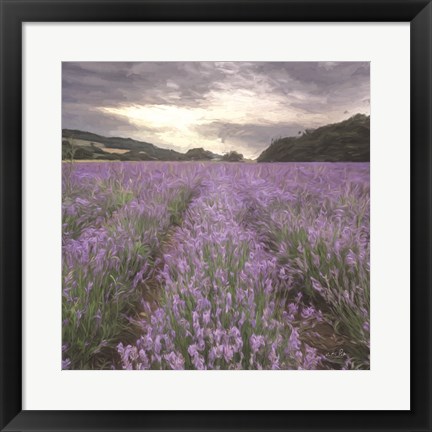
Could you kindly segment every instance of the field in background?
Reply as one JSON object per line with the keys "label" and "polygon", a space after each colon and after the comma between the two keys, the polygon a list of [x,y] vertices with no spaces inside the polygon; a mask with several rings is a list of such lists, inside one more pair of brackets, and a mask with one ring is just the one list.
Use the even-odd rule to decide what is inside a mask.
{"label": "field in background", "polygon": [[182,162],[63,163],[63,369],[369,369],[369,163],[292,163],[254,164]]}

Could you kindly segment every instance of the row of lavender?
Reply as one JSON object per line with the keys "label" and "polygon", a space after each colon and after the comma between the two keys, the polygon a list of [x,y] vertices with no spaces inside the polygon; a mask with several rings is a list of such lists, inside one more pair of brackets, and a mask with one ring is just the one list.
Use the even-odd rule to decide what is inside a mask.
{"label": "row of lavender", "polygon": [[197,167],[192,167],[180,177],[174,172],[173,167],[143,166],[131,164],[84,164],[64,164],[63,172],[63,367],[80,369],[112,367],[116,359],[115,347],[120,338],[134,340],[135,335],[129,322],[130,317],[140,312],[136,309],[145,293],[140,280],[149,276],[156,267],[163,241],[171,225],[181,217],[200,181]]}
{"label": "row of lavender", "polygon": [[64,168],[64,258],[63,315],[64,367],[80,368],[103,367],[183,369],[266,369],[369,368],[369,164],[274,164],[270,165],[180,164],[142,164],[81,164]]}

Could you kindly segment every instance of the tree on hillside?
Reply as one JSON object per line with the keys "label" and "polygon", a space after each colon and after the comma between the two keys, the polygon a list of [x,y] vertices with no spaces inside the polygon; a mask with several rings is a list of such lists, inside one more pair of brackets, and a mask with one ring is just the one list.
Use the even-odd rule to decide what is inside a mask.
{"label": "tree on hillside", "polygon": [[68,140],[62,140],[62,159],[64,160],[68,160],[72,163],[74,161],[76,152],[77,152],[78,147],[76,146],[75,141],[73,137],[72,137]]}
{"label": "tree on hillside", "polygon": [[223,155],[222,160],[222,161],[233,162],[239,162],[243,161],[244,158],[243,155],[235,151],[231,151]]}

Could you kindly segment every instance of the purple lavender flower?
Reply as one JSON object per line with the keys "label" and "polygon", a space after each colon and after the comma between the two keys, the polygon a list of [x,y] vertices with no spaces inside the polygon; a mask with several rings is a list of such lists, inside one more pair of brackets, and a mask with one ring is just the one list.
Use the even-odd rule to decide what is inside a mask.
{"label": "purple lavender flower", "polygon": [[369,168],[367,164],[247,164],[240,165],[161,163],[149,163],[77,164],[75,169],[64,170],[63,201],[63,295],[64,357],[74,368],[86,364],[75,347],[84,346],[88,354],[102,346],[102,341],[121,339],[121,332],[105,335],[104,329],[112,330],[118,322],[139,332],[135,344],[118,344],[117,353],[124,369],[240,369],[311,369],[330,367],[311,341],[303,342],[307,334],[318,342],[323,323],[344,332],[345,339],[353,341],[352,361],[346,367],[369,366]]}

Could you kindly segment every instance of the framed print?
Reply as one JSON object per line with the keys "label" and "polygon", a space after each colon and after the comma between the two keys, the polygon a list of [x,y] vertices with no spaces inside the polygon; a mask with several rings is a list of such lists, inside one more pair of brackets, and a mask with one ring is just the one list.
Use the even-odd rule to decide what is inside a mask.
{"label": "framed print", "polygon": [[427,1],[345,2],[155,1],[7,1],[2,1],[1,246],[1,430],[177,430],[181,429],[308,430],[430,430],[430,294],[431,4]]}

